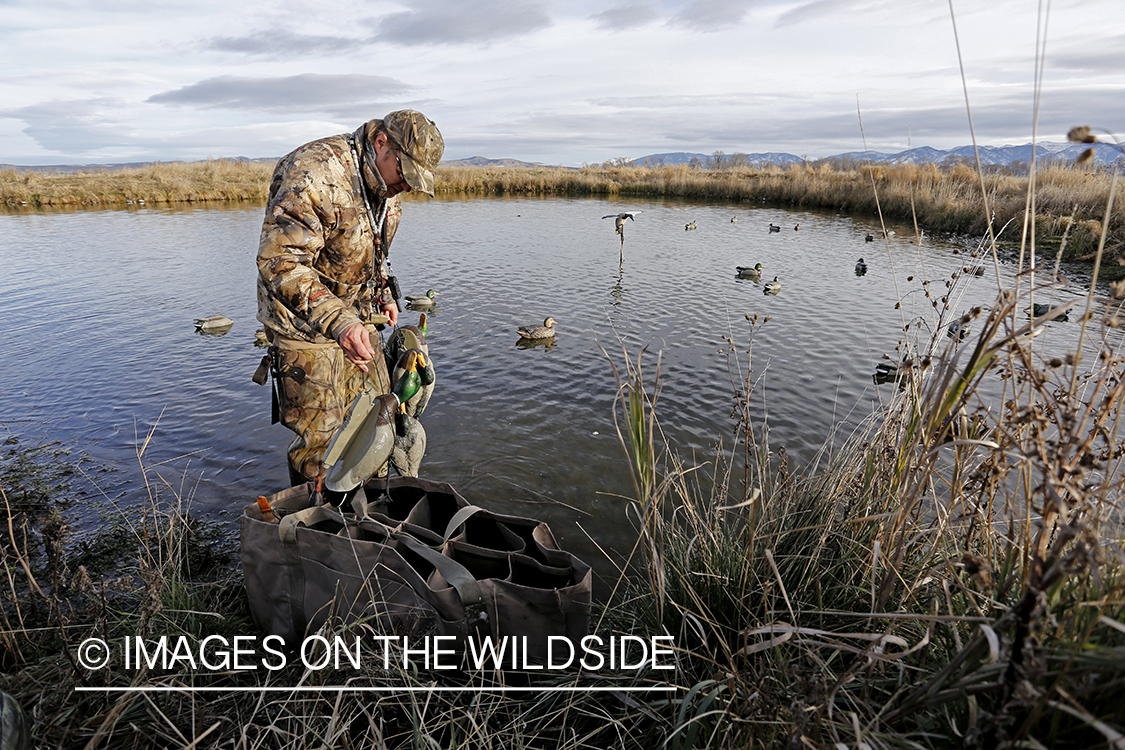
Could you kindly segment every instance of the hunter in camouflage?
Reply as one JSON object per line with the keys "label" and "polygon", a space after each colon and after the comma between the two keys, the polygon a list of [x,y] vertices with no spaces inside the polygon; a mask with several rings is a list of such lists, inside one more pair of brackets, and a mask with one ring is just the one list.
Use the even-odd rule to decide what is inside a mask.
{"label": "hunter in camouflage", "polygon": [[381,393],[389,392],[390,384],[376,323],[398,321],[398,308],[390,291],[385,261],[402,212],[397,196],[414,188],[433,195],[433,172],[443,153],[443,140],[435,124],[416,111],[402,110],[365,124],[353,133],[333,136],[304,145],[281,159],[273,174],[257,259],[258,318],[266,327],[281,423],[298,434],[289,446],[290,477],[295,484],[320,476],[323,455],[356,393],[372,385]]}

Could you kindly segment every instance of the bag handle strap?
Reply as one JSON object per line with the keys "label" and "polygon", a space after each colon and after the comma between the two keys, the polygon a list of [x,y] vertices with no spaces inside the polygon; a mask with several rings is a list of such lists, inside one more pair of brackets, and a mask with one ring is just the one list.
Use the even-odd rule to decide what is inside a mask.
{"label": "bag handle strap", "polygon": [[484,509],[479,506],[473,505],[469,505],[457,511],[448,523],[443,536],[443,543],[448,541],[453,535],[457,528],[463,524],[471,517]]}
{"label": "bag handle strap", "polygon": [[307,628],[308,622],[304,609],[305,579],[297,542],[297,529],[300,525],[311,526],[322,521],[329,520],[347,524],[343,516],[326,506],[314,506],[281,517],[279,524],[279,534],[282,544],[287,567],[290,595],[290,605],[294,623],[294,633],[303,634]]}
{"label": "bag handle strap", "polygon": [[465,627],[467,634],[487,635],[489,631],[488,616],[480,586],[474,575],[455,560],[442,554],[405,532],[395,532],[391,535],[409,549],[428,561],[440,572],[442,576],[457,592],[465,611]]}

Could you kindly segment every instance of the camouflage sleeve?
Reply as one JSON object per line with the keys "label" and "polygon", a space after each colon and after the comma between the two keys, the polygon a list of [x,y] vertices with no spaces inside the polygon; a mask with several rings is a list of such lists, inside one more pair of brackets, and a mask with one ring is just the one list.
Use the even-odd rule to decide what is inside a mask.
{"label": "camouflage sleeve", "polygon": [[319,156],[306,153],[285,159],[278,165],[273,177],[258,250],[257,266],[268,293],[295,316],[305,321],[320,334],[334,340],[347,328],[360,320],[354,309],[332,294],[313,267],[325,244],[325,226],[335,224],[334,206],[328,195],[325,160],[334,160],[334,155],[329,152]]}

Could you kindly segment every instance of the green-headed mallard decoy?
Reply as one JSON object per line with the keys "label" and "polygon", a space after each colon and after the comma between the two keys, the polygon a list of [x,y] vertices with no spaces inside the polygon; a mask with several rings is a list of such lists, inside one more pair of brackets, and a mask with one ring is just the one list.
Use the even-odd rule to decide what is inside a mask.
{"label": "green-headed mallard decoy", "polygon": [[429,289],[424,296],[405,296],[405,300],[407,305],[413,308],[420,309],[427,309],[433,306],[437,302],[434,298],[441,294],[433,289]]}
{"label": "green-headed mallard decoy", "polygon": [[625,212],[603,216],[602,219],[611,218],[615,218],[615,233],[623,236],[624,221],[629,220],[635,220],[635,216],[643,212],[640,211],[633,212]]}
{"label": "green-headed mallard decoy", "polygon": [[761,278],[762,269],[763,267],[760,262],[751,267],[736,266],[736,273],[738,278],[757,280]]}
{"label": "green-headed mallard decoy", "polygon": [[555,333],[554,326],[557,321],[550,317],[546,317],[542,326],[521,326],[516,330],[522,338],[532,340],[548,339],[554,337]]}
{"label": "green-headed mallard decoy", "polygon": [[781,232],[781,226],[776,225],[771,222],[769,225],[768,230],[770,233]]}
{"label": "green-headed mallard decoy", "polygon": [[410,428],[410,415],[420,413],[428,402],[435,378],[433,367],[427,361],[427,356],[417,349],[405,352],[397,363],[391,376],[392,390],[398,401],[396,420],[396,434],[403,437]]}
{"label": "green-headed mallard decoy", "polygon": [[857,262],[855,266],[855,275],[860,276],[865,275],[868,269],[866,264],[862,256]]}
{"label": "green-headed mallard decoy", "polygon": [[208,333],[218,333],[227,331],[233,325],[233,321],[228,317],[221,315],[213,315],[211,316],[194,320],[194,325],[197,331]]}
{"label": "green-headed mallard decoy", "polygon": [[[1047,304],[1034,303],[1031,310],[1033,317],[1041,317],[1050,314],[1059,309],[1058,307],[1052,307]],[[1054,318],[1054,320],[1063,321],[1068,321],[1068,312],[1064,311],[1059,315]]]}
{"label": "green-headed mallard decoy", "polygon": [[764,292],[770,294],[777,294],[781,289],[781,285],[777,275],[773,280],[768,282],[764,286]]}

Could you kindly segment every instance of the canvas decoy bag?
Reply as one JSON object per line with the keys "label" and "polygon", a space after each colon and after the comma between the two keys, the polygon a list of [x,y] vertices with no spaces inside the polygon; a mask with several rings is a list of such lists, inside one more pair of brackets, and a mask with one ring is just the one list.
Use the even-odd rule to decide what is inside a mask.
{"label": "canvas decoy bag", "polygon": [[344,511],[328,506],[307,507],[312,485],[300,485],[267,497],[281,523],[264,522],[258,504],[247,505],[241,519],[241,559],[252,616],[265,633],[282,636],[290,646],[318,630],[331,616],[345,623],[362,621],[380,634],[416,638],[438,635],[477,637],[527,636],[526,653],[529,661],[543,663],[547,658],[548,636],[564,636],[576,645],[588,633],[592,586],[590,567],[571,553],[561,550],[548,526],[536,520],[496,513],[468,503],[451,485],[410,477],[369,480]]}

